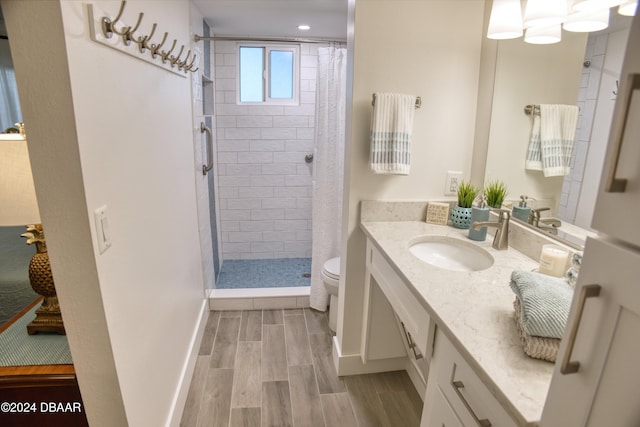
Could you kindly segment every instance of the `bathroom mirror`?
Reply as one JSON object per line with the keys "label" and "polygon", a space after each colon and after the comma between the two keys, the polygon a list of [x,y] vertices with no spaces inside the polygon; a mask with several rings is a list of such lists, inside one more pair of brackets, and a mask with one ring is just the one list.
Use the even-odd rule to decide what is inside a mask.
{"label": "bathroom mirror", "polygon": [[[562,223],[557,236],[579,246],[592,233],[589,228],[601,173],[624,51],[632,18],[620,15],[612,8],[609,29],[592,33],[574,33],[563,31],[561,43],[549,45],[533,45],[525,43],[522,39],[497,41],[486,165],[484,173],[485,182],[498,179],[503,180],[509,188],[507,200],[516,206],[522,194],[534,199],[527,204],[533,208],[549,207],[541,216],[559,218]],[[524,163],[530,135],[532,118],[523,111],[529,104],[560,104],[579,105],[580,111],[570,176],[544,178],[542,172],[525,170]]]}

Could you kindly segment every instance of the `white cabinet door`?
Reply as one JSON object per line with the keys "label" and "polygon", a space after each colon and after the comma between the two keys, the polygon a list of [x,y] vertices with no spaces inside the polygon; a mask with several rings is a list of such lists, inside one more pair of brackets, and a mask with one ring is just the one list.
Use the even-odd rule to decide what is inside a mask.
{"label": "white cabinet door", "polygon": [[614,114],[604,166],[604,170],[593,216],[592,227],[604,233],[640,246],[640,227],[638,227],[637,218],[640,211],[640,14],[634,18],[628,42]]}
{"label": "white cabinet door", "polygon": [[454,411],[451,407],[439,388],[436,388],[433,398],[432,411],[428,413],[423,411],[423,416],[421,422],[420,427],[465,427],[459,419]]}
{"label": "white cabinet door", "polygon": [[[640,370],[638,366],[640,351],[640,290],[638,274],[640,270],[640,251],[624,247],[600,239],[589,239],[586,244],[584,262],[579,274],[578,283],[567,326],[562,342],[540,426],[544,427],[559,426],[567,427],[588,426],[624,427],[640,425]],[[568,367],[563,374],[563,364]],[[576,332],[572,338],[572,331]]]}

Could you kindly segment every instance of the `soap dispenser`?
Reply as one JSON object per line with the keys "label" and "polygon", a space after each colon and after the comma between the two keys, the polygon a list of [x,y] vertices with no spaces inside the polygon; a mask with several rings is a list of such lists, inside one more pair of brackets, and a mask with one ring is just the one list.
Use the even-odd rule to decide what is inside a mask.
{"label": "soap dispenser", "polygon": [[528,198],[526,195],[521,195],[520,198],[521,199],[518,205],[513,207],[512,210],[513,217],[528,223],[529,216],[531,211],[531,208],[527,206],[527,202]]}
{"label": "soap dispenser", "polygon": [[[478,221],[488,221],[490,209],[486,204],[486,197],[483,193],[480,202],[478,206],[472,206],[472,210],[470,222],[472,223]],[[476,241],[485,241],[487,232],[487,227],[482,227],[476,231],[472,228],[469,229],[469,233],[468,235],[469,239]]]}

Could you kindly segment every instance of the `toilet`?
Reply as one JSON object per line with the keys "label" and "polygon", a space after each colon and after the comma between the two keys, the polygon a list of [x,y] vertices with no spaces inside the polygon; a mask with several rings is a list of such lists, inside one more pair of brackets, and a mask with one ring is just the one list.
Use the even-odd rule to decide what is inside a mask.
{"label": "toilet", "polygon": [[329,322],[329,326],[332,331],[336,332],[338,305],[338,298],[340,274],[340,257],[336,257],[328,260],[324,263],[321,274],[325,288],[330,295]]}

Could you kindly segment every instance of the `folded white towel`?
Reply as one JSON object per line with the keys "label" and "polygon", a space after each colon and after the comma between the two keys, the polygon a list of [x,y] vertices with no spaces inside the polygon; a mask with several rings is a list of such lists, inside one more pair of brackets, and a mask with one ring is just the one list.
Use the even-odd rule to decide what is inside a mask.
{"label": "folded white towel", "polygon": [[573,148],[575,141],[575,136],[579,111],[578,107],[573,105],[540,104],[540,116],[533,115],[532,130],[525,167],[530,170],[541,170],[545,177],[560,176],[567,176],[570,172],[570,165]]}
{"label": "folded white towel", "polygon": [[408,175],[410,171],[411,140],[416,97],[412,95],[392,93],[375,93],[375,97],[370,135],[371,139],[370,166],[373,172],[379,174],[393,174]]}
{"label": "folded white towel", "polygon": [[530,357],[545,360],[555,363],[561,339],[540,337],[529,335],[525,330],[523,326],[521,317],[522,309],[519,299],[517,297],[514,302],[514,319],[516,327],[524,352]]}

